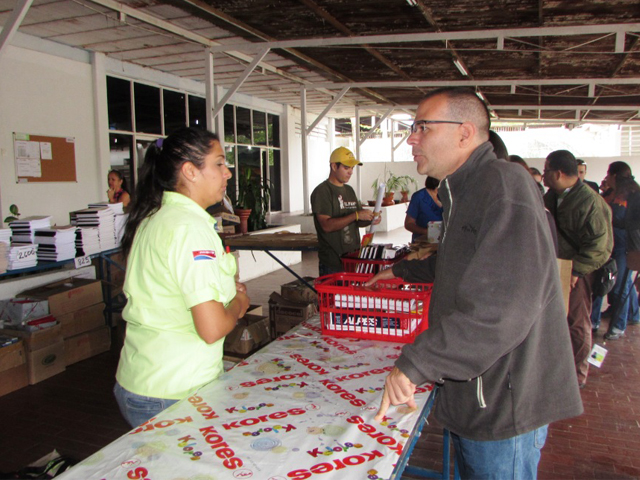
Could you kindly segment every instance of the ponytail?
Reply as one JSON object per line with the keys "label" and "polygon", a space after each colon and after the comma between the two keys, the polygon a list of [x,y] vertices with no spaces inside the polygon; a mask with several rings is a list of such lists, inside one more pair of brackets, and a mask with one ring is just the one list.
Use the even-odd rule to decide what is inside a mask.
{"label": "ponytail", "polygon": [[122,249],[126,259],[129,255],[137,229],[145,218],[152,216],[160,209],[164,192],[176,190],[180,169],[184,163],[190,162],[200,169],[204,167],[204,158],[210,153],[213,142],[220,141],[216,135],[206,130],[191,128],[182,128],[165,139],[160,139],[150,145],[147,150],[131,207],[122,242]]}

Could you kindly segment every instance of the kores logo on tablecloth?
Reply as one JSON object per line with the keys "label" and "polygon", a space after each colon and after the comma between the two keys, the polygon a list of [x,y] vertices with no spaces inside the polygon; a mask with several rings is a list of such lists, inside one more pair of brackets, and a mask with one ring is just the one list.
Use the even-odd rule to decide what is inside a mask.
{"label": "kores logo on tablecloth", "polygon": [[320,384],[324,385],[327,389],[331,391],[335,394],[346,400],[348,400],[351,405],[359,407],[366,405],[367,402],[361,399],[359,399],[353,394],[347,391],[339,385],[330,381],[331,380],[325,379],[327,380],[320,380]]}
{"label": "kores logo on tablecloth", "polygon": [[329,473],[335,470],[341,470],[351,466],[356,466],[373,460],[377,458],[383,458],[383,454],[375,449],[374,451],[360,454],[361,455],[352,455],[340,460],[336,459],[331,462],[325,462],[317,464],[308,469],[300,469],[292,471],[287,474],[288,477],[294,480],[304,480],[310,478],[312,475],[317,474]]}
{"label": "kores logo on tablecloth", "polygon": [[224,459],[222,463],[227,469],[234,470],[244,465],[244,463],[241,459],[237,457],[235,451],[225,442],[223,436],[212,426],[201,428],[199,430],[203,436],[206,442],[220,459]]}
{"label": "kores logo on tablecloth", "polygon": [[271,378],[263,378],[259,379],[254,382],[244,382],[239,385],[242,387],[249,388],[260,385],[276,382],[282,382],[290,380],[297,378],[308,378],[309,374],[306,372],[301,372],[299,373],[291,374],[287,374]]}
{"label": "kores logo on tablecloth", "polygon": [[216,413],[201,397],[195,395],[188,398],[188,400],[204,418],[209,420],[219,418],[219,417]]}
{"label": "kores logo on tablecloth", "polygon": [[390,449],[395,453],[399,455],[402,453],[403,445],[391,437],[386,435],[382,432],[378,432],[374,426],[366,424],[362,418],[358,416],[353,416],[347,419],[347,423],[356,424],[358,429],[362,432],[366,434],[371,438],[377,441],[380,445],[384,445]]}
{"label": "kores logo on tablecloth", "polygon": [[129,434],[130,435],[136,434],[145,431],[150,431],[156,429],[166,428],[175,424],[179,424],[190,423],[194,420],[188,416],[184,418],[175,419],[171,420],[164,420],[154,423],[155,417],[146,422],[142,424],[136,429]]}
{"label": "kores logo on tablecloth", "polygon": [[306,410],[298,408],[288,409],[286,412],[276,412],[266,415],[262,415],[258,417],[248,418],[238,421],[223,424],[222,426],[227,430],[243,427],[251,426],[260,423],[266,422],[270,420],[278,420],[283,419],[291,415],[295,416],[305,414]]}
{"label": "kores logo on tablecloth", "polygon": [[320,375],[325,375],[330,372],[323,367],[314,363],[309,359],[305,358],[298,354],[293,354],[289,356],[294,359],[298,362],[307,367],[307,368]]}

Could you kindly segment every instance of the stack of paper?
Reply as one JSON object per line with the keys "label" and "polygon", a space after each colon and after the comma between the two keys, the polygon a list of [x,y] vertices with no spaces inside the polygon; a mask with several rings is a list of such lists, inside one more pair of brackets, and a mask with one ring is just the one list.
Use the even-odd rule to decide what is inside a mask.
{"label": "stack of paper", "polygon": [[128,214],[119,214],[115,216],[115,228],[116,246],[120,246],[125,229],[126,224],[128,219]]}
{"label": "stack of paper", "polygon": [[78,256],[94,255],[100,252],[100,247],[99,230],[95,227],[78,227],[76,233],[76,238],[75,243]]}
{"label": "stack of paper", "polygon": [[114,215],[124,214],[124,207],[122,202],[114,203],[109,203],[108,201],[99,202],[88,204],[88,208],[109,208],[113,211]]}
{"label": "stack of paper", "polygon": [[16,220],[9,223],[12,233],[11,241],[15,243],[21,243],[34,244],[35,229],[51,228],[51,216],[31,216],[20,220]]}
{"label": "stack of paper", "polygon": [[39,245],[37,255],[39,261],[50,262],[54,262],[76,258],[76,247],[75,243],[76,233],[76,227],[72,226],[62,226],[36,230],[35,235],[35,242]]}
{"label": "stack of paper", "polygon": [[35,267],[37,264],[37,255],[38,245],[32,244],[15,244],[15,243],[10,246],[8,257],[8,270],[14,270]]}
{"label": "stack of paper", "polygon": [[94,207],[74,212],[77,226],[82,227],[94,227],[98,229],[100,244],[100,251],[110,250],[116,248],[115,229],[115,223],[113,210],[108,207]]}
{"label": "stack of paper", "polygon": [[8,264],[7,260],[8,250],[10,245],[11,229],[0,229],[0,274],[6,272]]}

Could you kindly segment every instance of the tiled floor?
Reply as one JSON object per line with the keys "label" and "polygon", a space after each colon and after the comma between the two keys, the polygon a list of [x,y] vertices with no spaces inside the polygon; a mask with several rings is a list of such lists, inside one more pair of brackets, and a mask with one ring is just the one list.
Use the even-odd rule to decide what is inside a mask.
{"label": "tiled floor", "polygon": [[[83,459],[128,431],[128,426],[121,418],[111,392],[118,355],[117,348],[111,351],[71,366],[63,373],[45,381],[0,398],[0,473],[20,468],[55,449],[76,459]],[[592,368],[587,387],[581,391],[586,411],[581,417],[552,424],[539,469],[539,479],[621,479],[640,478],[640,360],[640,327],[629,327],[626,336],[619,340],[604,343],[601,334],[595,340],[610,351],[601,369]],[[425,429],[411,457],[411,464],[434,469],[441,469],[441,429],[432,421]],[[283,270],[246,283],[253,302],[266,306],[269,294],[281,284],[291,281],[291,275]],[[301,275],[317,276],[316,255],[304,253],[303,262],[293,268]],[[386,237],[379,235],[377,241],[406,242],[401,231]]]}

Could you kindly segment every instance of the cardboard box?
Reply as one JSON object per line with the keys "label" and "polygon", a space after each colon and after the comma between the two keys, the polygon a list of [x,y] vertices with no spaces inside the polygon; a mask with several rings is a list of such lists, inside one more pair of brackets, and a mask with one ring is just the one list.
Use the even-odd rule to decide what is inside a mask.
{"label": "cardboard box", "polygon": [[[298,280],[281,285],[281,296],[286,300],[301,303],[318,303],[318,298],[317,293],[311,289],[300,280]],[[304,277],[302,278],[312,286],[315,279],[312,277]]]}
{"label": "cardboard box", "polygon": [[102,286],[100,281],[87,279],[75,278],[72,278],[42,286],[19,293],[19,297],[33,298],[43,300],[48,300],[49,304],[49,312],[56,317],[99,303],[103,301]]}
{"label": "cardboard box", "polygon": [[219,215],[222,221],[223,225],[228,225],[232,224],[235,225],[240,224],[240,217],[236,215],[229,213],[225,212],[221,212]]}
{"label": "cardboard box", "polygon": [[22,339],[18,342],[8,346],[0,348],[0,396],[5,395],[28,385],[28,372],[27,368],[25,348]]}
{"label": "cardboard box", "polygon": [[97,329],[64,339],[64,347],[65,365],[67,366],[77,362],[91,357],[109,350],[111,343],[111,333],[109,327],[104,326]]}
{"label": "cardboard box", "polygon": [[27,351],[27,360],[29,383],[32,385],[65,371],[66,367],[65,364],[64,343],[61,337],[59,342],[50,345],[33,351]]}
{"label": "cardboard box", "polygon": [[62,327],[58,322],[55,326],[32,332],[20,329],[6,328],[4,333],[22,338],[27,352],[35,351],[63,341],[62,331]]}
{"label": "cardboard box", "polygon": [[105,325],[104,309],[105,303],[97,303],[97,304],[72,312],[58,316],[57,319],[61,325],[63,338],[68,338],[84,332],[93,330]]}
{"label": "cardboard box", "polygon": [[0,301],[0,319],[7,321],[13,325],[18,325],[28,320],[42,317],[49,314],[49,306],[46,300],[23,298],[16,298],[14,299],[4,300]]}
{"label": "cardboard box", "polygon": [[225,353],[247,354],[270,342],[271,338],[269,323],[269,317],[248,314],[239,320],[235,328],[225,337],[224,348]]}
{"label": "cardboard box", "polygon": [[269,312],[271,327],[271,331],[273,338],[278,336],[287,332],[292,328],[304,321],[316,313],[316,305],[313,303],[302,303],[292,302],[285,299],[280,295],[274,292],[270,295],[269,304]]}
{"label": "cardboard box", "polygon": [[31,332],[17,329],[6,329],[2,331],[7,334],[21,337],[25,347],[28,371],[29,384],[33,385],[41,381],[51,377],[65,370],[64,355],[64,346],[62,334],[62,327],[58,322],[55,326]]}

